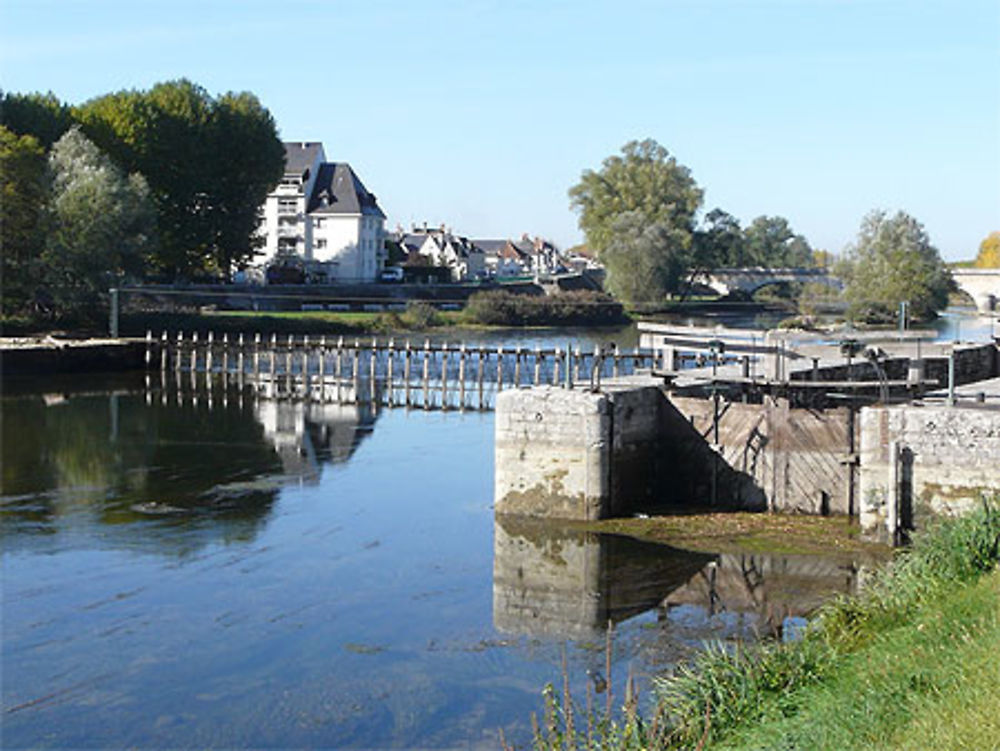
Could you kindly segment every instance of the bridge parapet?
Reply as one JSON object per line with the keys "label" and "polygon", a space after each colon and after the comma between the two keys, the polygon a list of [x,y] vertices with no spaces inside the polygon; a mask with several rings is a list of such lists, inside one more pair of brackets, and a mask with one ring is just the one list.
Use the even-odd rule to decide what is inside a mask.
{"label": "bridge parapet", "polygon": [[843,288],[843,283],[825,268],[788,267],[783,268],[747,267],[745,268],[721,268],[699,277],[696,281],[711,288],[720,294],[725,295],[737,290],[750,294],[766,286],[784,282],[811,282],[820,283],[838,289]]}
{"label": "bridge parapet", "polygon": [[982,312],[992,312],[996,310],[1000,301],[1000,269],[953,269],[951,273],[956,284],[973,299],[978,310]]}

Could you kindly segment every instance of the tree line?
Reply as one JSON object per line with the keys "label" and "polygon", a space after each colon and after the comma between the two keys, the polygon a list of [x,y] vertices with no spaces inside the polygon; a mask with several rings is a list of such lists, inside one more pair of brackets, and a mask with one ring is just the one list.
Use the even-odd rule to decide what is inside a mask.
{"label": "tree line", "polygon": [[231,92],[215,97],[186,79],[158,84],[146,91],[130,90],[107,94],[72,107],[52,94],[3,93],[0,99],[0,229],[3,248],[3,311],[5,315],[27,312],[74,313],[94,311],[108,287],[131,277],[156,276],[172,280],[227,274],[250,261],[262,242],[256,234],[259,208],[283,175],[284,151],[273,117],[251,92]]}
{"label": "tree line", "polygon": [[[620,154],[606,158],[599,170],[585,170],[579,182],[569,189],[569,198],[589,247],[606,267],[606,286],[617,298],[632,303],[653,303],[690,294],[699,275],[724,267],[810,267],[829,264],[826,252],[813,250],[805,237],[794,232],[786,218],[779,216],[759,216],[744,228],[734,216],[716,207],[698,221],[704,195],[688,169],[656,141],[650,139],[626,143]],[[952,282],[949,272],[920,222],[902,211],[892,215],[877,209],[863,218],[857,239],[831,269],[846,282],[845,296],[853,316],[874,320],[890,317],[905,300],[914,318],[930,318],[946,305]]]}

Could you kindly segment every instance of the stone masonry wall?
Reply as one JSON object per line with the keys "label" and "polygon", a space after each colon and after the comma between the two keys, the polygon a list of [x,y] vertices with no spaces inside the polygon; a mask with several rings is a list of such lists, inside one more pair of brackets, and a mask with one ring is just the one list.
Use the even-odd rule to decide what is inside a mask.
{"label": "stone masonry wall", "polygon": [[863,408],[860,420],[860,520],[863,533],[874,539],[891,542],[899,529],[904,531],[919,528],[936,515],[961,513],[978,503],[983,493],[1000,492],[1000,410],[977,408],[913,406]]}

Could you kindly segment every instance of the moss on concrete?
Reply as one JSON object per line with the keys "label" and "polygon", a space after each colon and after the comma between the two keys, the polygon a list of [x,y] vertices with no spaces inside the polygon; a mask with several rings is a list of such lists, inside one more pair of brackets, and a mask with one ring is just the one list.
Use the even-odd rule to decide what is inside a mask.
{"label": "moss on concrete", "polygon": [[611,519],[581,524],[583,528],[593,531],[628,535],[636,538],[701,552],[731,552],[797,554],[842,554],[846,557],[869,556],[876,559],[887,558],[891,552],[888,546],[862,541],[859,536],[859,526],[844,516],[822,517],[799,515],[735,512],[731,513],[688,514]]}

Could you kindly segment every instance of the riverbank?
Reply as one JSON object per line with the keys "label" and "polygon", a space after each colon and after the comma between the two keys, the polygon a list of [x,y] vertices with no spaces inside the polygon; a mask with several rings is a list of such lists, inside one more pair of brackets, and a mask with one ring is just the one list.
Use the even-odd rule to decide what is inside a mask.
{"label": "riverbank", "polygon": [[[965,517],[946,520],[916,538],[913,546],[888,566],[875,572],[858,595],[836,599],[821,608],[800,639],[753,648],[719,644],[707,648],[691,663],[658,680],[653,704],[644,723],[634,702],[621,719],[608,725],[578,716],[575,725],[564,705],[549,703],[551,724],[537,734],[536,746],[546,748],[855,749],[915,749],[996,748],[1000,732],[1000,665],[995,658],[1000,646],[1000,515],[995,499]],[[597,728],[599,739],[586,736]]]}

